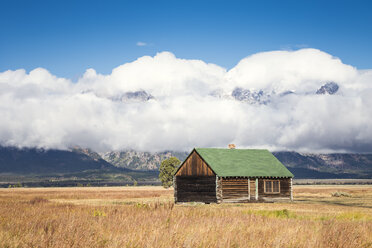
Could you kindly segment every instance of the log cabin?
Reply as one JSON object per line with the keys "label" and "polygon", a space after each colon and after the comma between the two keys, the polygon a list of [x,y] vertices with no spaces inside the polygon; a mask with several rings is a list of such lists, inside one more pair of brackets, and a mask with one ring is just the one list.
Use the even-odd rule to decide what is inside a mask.
{"label": "log cabin", "polygon": [[194,148],[185,160],[176,171],[173,178],[174,194],[175,202],[197,202],[212,203],[235,202],[252,202],[265,201],[272,202],[282,200],[293,200],[292,189],[292,182],[293,174],[271,153],[267,150],[259,149],[235,149],[235,145],[229,145],[229,149],[213,148]]}

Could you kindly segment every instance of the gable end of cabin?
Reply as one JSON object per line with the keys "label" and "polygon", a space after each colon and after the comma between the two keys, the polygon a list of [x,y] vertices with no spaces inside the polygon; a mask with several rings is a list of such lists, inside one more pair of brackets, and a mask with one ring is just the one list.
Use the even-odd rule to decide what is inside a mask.
{"label": "gable end of cabin", "polygon": [[203,202],[208,203],[217,202],[216,193],[216,175],[206,162],[202,158],[194,149],[182,164],[176,172],[174,178],[174,192],[175,202]]}

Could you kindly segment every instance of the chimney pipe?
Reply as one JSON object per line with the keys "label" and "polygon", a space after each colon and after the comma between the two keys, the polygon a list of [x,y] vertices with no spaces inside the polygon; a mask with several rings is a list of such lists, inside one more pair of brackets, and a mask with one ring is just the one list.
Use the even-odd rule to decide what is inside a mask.
{"label": "chimney pipe", "polygon": [[228,147],[230,149],[235,149],[236,148],[235,144],[229,144]]}

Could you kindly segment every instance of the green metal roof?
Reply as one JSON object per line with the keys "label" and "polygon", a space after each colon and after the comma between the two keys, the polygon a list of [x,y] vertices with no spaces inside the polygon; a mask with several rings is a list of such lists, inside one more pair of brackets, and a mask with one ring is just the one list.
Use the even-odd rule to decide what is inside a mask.
{"label": "green metal roof", "polygon": [[267,150],[259,149],[231,149],[209,148],[195,148],[196,151],[218,176],[225,177],[293,177],[293,174],[271,153]]}

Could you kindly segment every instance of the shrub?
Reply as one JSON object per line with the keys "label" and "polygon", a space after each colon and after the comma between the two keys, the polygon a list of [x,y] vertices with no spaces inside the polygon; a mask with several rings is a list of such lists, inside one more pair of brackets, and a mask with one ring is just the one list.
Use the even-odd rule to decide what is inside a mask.
{"label": "shrub", "polygon": [[338,191],[331,193],[331,196],[334,197],[351,197],[351,194],[345,192],[341,192]]}
{"label": "shrub", "polygon": [[29,203],[34,205],[35,204],[46,203],[50,201],[46,199],[41,197],[35,197],[29,201]]}
{"label": "shrub", "polygon": [[173,185],[173,175],[180,164],[181,163],[179,159],[175,157],[172,157],[162,161],[161,165],[159,169],[160,173],[159,174],[159,179],[161,180],[163,187],[168,188]]}
{"label": "shrub", "polygon": [[102,211],[98,210],[94,210],[93,215],[95,217],[101,217],[99,216],[105,217],[106,215],[106,213]]}
{"label": "shrub", "polygon": [[23,186],[21,183],[16,183],[18,184],[10,185],[12,184],[8,185],[8,188],[19,188]]}

